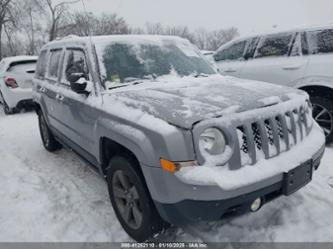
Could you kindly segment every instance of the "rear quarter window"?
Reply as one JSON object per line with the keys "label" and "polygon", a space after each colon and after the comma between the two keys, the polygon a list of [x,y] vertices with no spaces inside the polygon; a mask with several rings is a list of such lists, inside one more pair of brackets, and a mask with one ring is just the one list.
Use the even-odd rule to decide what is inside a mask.
{"label": "rear quarter window", "polygon": [[256,53],[255,57],[258,58],[264,57],[283,56],[288,56],[292,44],[293,34],[294,33],[284,33],[282,34],[272,35],[264,37],[259,46]]}
{"label": "rear quarter window", "polygon": [[47,62],[47,51],[45,50],[41,52],[38,59],[36,67],[36,77],[42,79],[45,77],[46,68]]}
{"label": "rear quarter window", "polygon": [[18,73],[23,74],[21,73],[31,74],[35,72],[36,64],[36,62],[22,62],[18,63],[15,63],[13,66],[12,64],[8,70],[8,72],[14,73]]}
{"label": "rear quarter window", "polygon": [[319,54],[332,53],[333,51],[333,29],[325,29],[327,30],[323,30],[313,31],[307,32],[308,43],[309,49],[309,54]]}
{"label": "rear quarter window", "polygon": [[61,57],[62,53],[62,50],[53,50],[52,52],[51,50],[50,58],[48,66],[48,72],[47,74],[50,79],[58,79],[59,67]]}

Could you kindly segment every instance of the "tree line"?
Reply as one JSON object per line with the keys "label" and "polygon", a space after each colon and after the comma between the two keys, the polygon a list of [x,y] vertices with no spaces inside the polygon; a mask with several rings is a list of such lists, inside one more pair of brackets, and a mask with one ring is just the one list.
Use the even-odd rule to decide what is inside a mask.
{"label": "tree line", "polygon": [[71,11],[69,6],[80,1],[80,0],[57,1],[53,0],[0,0],[0,59],[4,57],[24,54],[29,55],[37,55],[41,47],[48,42],[71,34],[80,36],[97,35],[128,34],[148,34],[171,35],[179,36],[189,40],[203,50],[215,50],[222,45],[239,35],[237,28],[233,27],[210,31],[203,29],[192,30],[185,26],[166,26],[159,23],[148,23],[143,27],[131,27],[124,18],[119,16],[115,13],[106,13],[99,15],[82,11]]}

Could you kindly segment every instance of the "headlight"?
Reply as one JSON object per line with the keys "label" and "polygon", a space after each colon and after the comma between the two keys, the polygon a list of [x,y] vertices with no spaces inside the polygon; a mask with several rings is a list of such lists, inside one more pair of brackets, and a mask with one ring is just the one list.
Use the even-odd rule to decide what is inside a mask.
{"label": "headlight", "polygon": [[199,142],[199,148],[203,154],[209,153],[211,155],[219,155],[225,152],[226,146],[226,142],[225,137],[222,132],[218,129],[214,128],[208,128],[200,135]]}

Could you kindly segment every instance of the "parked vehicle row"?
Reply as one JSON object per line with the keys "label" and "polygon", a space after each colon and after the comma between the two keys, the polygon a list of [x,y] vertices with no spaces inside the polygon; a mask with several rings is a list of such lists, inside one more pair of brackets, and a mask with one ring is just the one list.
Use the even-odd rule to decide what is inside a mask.
{"label": "parked vehicle row", "polygon": [[[34,97],[42,141],[47,150],[53,152],[65,145],[95,166],[106,179],[113,208],[124,230],[136,240],[141,241],[148,239],[170,224],[180,224],[208,220],[219,220],[227,215],[259,210],[266,203],[282,195],[290,195],[311,181],[314,171],[318,168],[324,151],[325,139],[322,130],[312,118],[312,108],[309,97],[304,91],[265,83],[222,76],[218,74],[197,48],[187,41],[179,38],[162,36],[125,36],[71,37],[49,43],[42,48],[38,61],[34,82]],[[222,50],[216,54],[216,58],[224,58]],[[237,56],[231,51],[229,56]],[[268,53],[266,48],[261,53]]]}
{"label": "parked vehicle row", "polygon": [[323,129],[328,143],[333,142],[333,72],[331,68],[333,61],[333,26],[327,27],[314,27],[249,37],[239,38],[223,46],[213,55],[221,74],[233,76],[248,79],[258,80],[296,88],[304,90],[310,95],[313,106],[313,114],[315,119]]}

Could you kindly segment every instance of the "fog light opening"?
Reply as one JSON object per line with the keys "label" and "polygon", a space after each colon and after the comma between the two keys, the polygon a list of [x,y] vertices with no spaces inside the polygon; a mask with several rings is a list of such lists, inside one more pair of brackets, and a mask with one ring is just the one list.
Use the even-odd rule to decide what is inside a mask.
{"label": "fog light opening", "polygon": [[260,198],[255,199],[251,204],[250,209],[252,212],[257,212],[262,206],[262,199]]}

